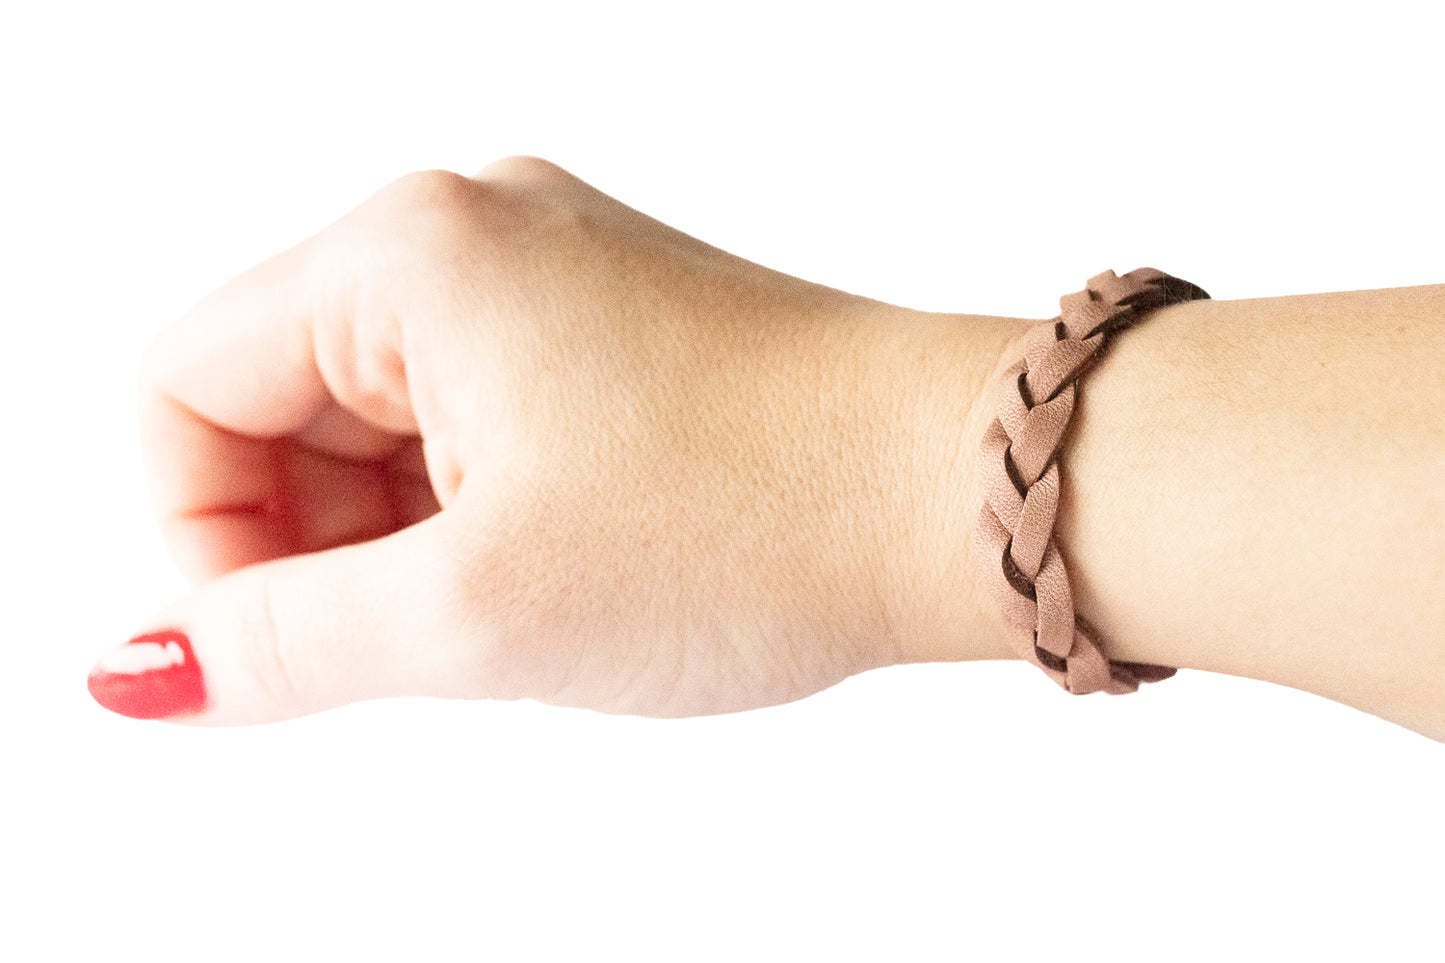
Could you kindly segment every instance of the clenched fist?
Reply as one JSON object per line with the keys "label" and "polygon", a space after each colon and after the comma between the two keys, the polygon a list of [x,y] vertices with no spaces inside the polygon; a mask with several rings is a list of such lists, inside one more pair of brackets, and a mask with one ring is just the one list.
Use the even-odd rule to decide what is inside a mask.
{"label": "clenched fist", "polygon": [[728,712],[792,701],[877,666],[942,657],[1012,658],[971,570],[967,540],[980,497],[971,465],[985,426],[984,386],[1027,321],[917,313],[778,274],[665,227],[541,159],[506,158],[471,178],[445,172],[416,173],[391,184],[334,225],[228,283],[159,335],[142,376],[143,435],[157,513],[170,551],[197,588],[100,661],[89,681],[97,700],[123,714],[211,725],[277,720],[367,698],[401,695],[535,700],[622,713],[674,716]]}

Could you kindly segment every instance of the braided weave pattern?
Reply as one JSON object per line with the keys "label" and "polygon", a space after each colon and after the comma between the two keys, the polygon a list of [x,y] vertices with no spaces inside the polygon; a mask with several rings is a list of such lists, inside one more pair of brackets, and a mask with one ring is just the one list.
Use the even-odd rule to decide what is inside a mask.
{"label": "braided weave pattern", "polygon": [[1085,290],[1060,298],[1061,316],[1034,326],[1026,335],[1025,357],[1007,369],[999,388],[997,415],[988,428],[981,449],[985,499],[978,521],[976,542],[983,571],[1003,609],[1011,643],[1024,659],[1036,665],[1070,693],[1083,694],[1101,690],[1117,695],[1136,691],[1140,683],[1165,679],[1177,672],[1171,667],[1107,660],[1095,632],[1074,610],[1068,574],[1053,533],[1060,488],[1058,454],[1073,412],[1078,378],[1098,361],[1111,335],[1141,321],[1150,310],[1169,304],[1210,297],[1202,288],[1152,268],[1140,268],[1119,277],[1111,269],[1088,280]]}

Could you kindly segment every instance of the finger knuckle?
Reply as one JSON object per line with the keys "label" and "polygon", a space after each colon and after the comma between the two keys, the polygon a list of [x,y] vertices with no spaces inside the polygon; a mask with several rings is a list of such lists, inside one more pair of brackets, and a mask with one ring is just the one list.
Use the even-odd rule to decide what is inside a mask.
{"label": "finger knuckle", "polygon": [[479,193],[477,182],[460,174],[448,170],[431,169],[409,173],[395,180],[379,193],[378,201],[399,215],[415,218],[448,218],[466,215],[475,207]]}
{"label": "finger knuckle", "polygon": [[538,159],[526,159],[514,165],[488,170],[486,177],[471,178],[444,170],[425,170],[406,175],[384,188],[374,199],[374,216],[368,219],[374,240],[380,240],[379,247],[403,253],[403,264],[417,260],[432,267],[459,264],[475,267],[478,257],[486,261],[496,260],[499,252],[519,245],[543,222],[558,192],[535,188],[544,175],[522,172],[533,168],[531,163],[546,164]]}
{"label": "finger knuckle", "polygon": [[488,164],[477,176],[477,180],[487,182],[547,182],[571,178],[570,174],[557,164],[537,156],[520,154],[503,157]]}
{"label": "finger knuckle", "polygon": [[341,302],[317,313],[324,317],[347,318],[356,315],[362,290],[374,303],[377,291],[388,291],[404,300],[420,293],[410,286],[419,279],[450,278],[467,266],[476,238],[489,220],[489,188],[469,178],[447,170],[423,170],[404,175],[383,187],[329,231],[328,242],[318,249],[316,272],[344,280],[334,288],[344,294]]}

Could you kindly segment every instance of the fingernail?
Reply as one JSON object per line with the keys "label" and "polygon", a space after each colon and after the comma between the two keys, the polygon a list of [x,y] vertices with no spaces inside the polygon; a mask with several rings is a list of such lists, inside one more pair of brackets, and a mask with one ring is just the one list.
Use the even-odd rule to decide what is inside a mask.
{"label": "fingernail", "polygon": [[88,688],[94,699],[105,708],[130,718],[155,719],[201,711],[207,702],[204,681],[187,636],[179,631],[163,631],[139,636],[103,655],[88,675]]}

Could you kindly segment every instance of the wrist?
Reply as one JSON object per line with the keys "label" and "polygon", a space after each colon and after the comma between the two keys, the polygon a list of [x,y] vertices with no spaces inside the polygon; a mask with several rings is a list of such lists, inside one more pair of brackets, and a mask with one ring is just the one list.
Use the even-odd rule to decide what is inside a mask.
{"label": "wrist", "polygon": [[880,575],[883,596],[891,601],[889,623],[895,630],[899,663],[1018,658],[1007,642],[1002,616],[988,591],[973,555],[974,530],[984,497],[979,465],[979,447],[994,413],[998,384],[1005,370],[1023,354],[1023,336],[1036,321],[990,316],[922,313],[891,308],[870,369],[872,399],[887,411],[891,443],[877,447],[893,464],[898,497],[887,535],[893,548]]}

